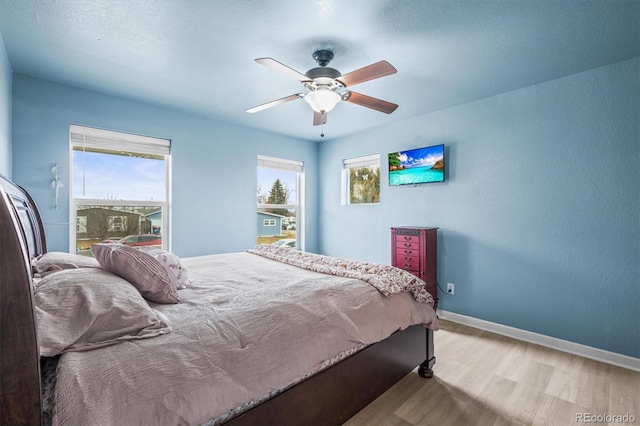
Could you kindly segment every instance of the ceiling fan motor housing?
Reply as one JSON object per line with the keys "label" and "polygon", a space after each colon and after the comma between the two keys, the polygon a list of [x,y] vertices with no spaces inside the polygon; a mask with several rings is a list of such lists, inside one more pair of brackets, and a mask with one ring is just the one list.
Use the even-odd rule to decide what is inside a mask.
{"label": "ceiling fan motor housing", "polygon": [[342,74],[337,70],[333,68],[329,67],[316,67],[309,70],[305,73],[306,76],[314,80],[318,78],[325,78],[334,79],[340,77]]}
{"label": "ceiling fan motor housing", "polygon": [[306,76],[320,84],[327,84],[323,81],[317,81],[316,79],[334,80],[342,75],[339,71],[334,68],[327,66],[334,56],[333,52],[326,50],[319,50],[314,52],[312,56],[316,61],[319,66],[308,70],[305,74]]}

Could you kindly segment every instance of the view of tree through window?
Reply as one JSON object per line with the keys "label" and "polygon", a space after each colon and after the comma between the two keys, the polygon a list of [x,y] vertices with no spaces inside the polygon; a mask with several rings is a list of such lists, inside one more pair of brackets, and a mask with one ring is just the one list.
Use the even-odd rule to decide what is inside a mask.
{"label": "view of tree through window", "polygon": [[273,244],[293,248],[300,248],[300,233],[299,226],[301,214],[300,203],[299,183],[302,175],[302,163],[292,161],[259,156],[257,171],[257,236],[256,243],[261,244]]}
{"label": "view of tree through window", "polygon": [[[287,188],[287,184],[282,182],[277,178],[274,182],[266,198],[265,204],[281,205],[285,205],[289,204],[290,198],[292,191],[291,189]],[[289,210],[282,208],[265,208],[264,211],[265,211],[284,216],[290,216]]]}
{"label": "view of tree through window", "polygon": [[343,204],[371,204],[380,202],[380,165],[379,154],[370,155],[344,160],[344,166]]}
{"label": "view of tree through window", "polygon": [[380,171],[379,167],[369,166],[368,167],[354,168],[349,169],[349,174],[350,204],[369,203],[380,203]]}

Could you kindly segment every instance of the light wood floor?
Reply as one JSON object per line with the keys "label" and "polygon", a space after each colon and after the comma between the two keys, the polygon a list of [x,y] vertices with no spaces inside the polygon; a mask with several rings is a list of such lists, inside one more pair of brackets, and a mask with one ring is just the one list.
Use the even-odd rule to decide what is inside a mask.
{"label": "light wood floor", "polygon": [[[435,351],[437,360],[433,379],[422,379],[414,371],[347,422],[345,426],[393,425],[397,426],[436,425],[533,425],[609,424],[593,416],[587,423],[587,415],[633,415],[636,421],[627,424],[640,425],[640,373],[506,337],[448,321],[440,320],[441,329],[435,333]],[[610,418],[612,424],[626,424],[615,418]],[[582,421],[578,416],[583,413]]]}

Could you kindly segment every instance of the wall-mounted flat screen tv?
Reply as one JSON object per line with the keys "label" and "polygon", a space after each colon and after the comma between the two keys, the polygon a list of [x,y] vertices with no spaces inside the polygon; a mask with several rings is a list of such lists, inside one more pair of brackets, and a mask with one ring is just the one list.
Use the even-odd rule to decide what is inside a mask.
{"label": "wall-mounted flat screen tv", "polygon": [[445,176],[444,145],[437,145],[427,147],[412,149],[388,154],[389,170],[389,186],[411,184],[418,184],[436,182],[444,182]]}

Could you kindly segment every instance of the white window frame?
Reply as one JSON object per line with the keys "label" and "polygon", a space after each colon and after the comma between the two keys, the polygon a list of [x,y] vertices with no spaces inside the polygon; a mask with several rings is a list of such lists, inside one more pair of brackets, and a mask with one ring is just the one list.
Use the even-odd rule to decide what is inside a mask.
{"label": "white window frame", "polygon": [[275,227],[277,224],[275,219],[264,219],[263,222],[263,226],[268,227]]}
{"label": "white window frame", "polygon": [[296,242],[297,246],[300,250],[304,250],[305,244],[304,219],[305,221],[304,207],[305,203],[304,184],[304,165],[303,161],[285,159],[261,155],[257,155],[257,166],[296,172],[296,203],[292,204],[279,205],[269,204],[263,204],[257,203],[257,209],[276,208],[295,209],[296,213],[296,224],[300,224],[301,226],[296,225]]}
{"label": "white window frame", "polygon": [[[82,126],[72,124],[69,129],[70,141],[69,164],[71,164],[69,180],[70,184],[70,223],[76,224],[77,206],[85,205],[110,207],[115,206],[149,207],[160,206],[162,210],[162,243],[164,249],[170,250],[171,244],[170,214],[171,198],[171,140],[163,139]],[[112,151],[119,151],[164,156],[165,170],[165,188],[166,192],[165,201],[117,200],[82,198],[74,199],[73,176],[73,155],[74,147],[82,147]],[[76,236],[76,227],[70,227],[69,244],[70,253],[75,253],[77,245]]]}
{"label": "white window frame", "polygon": [[354,168],[358,168],[376,166],[380,169],[380,154],[377,153],[356,157],[345,159],[343,161],[343,166],[341,176],[341,205],[378,205],[379,203],[362,203],[352,204],[350,194],[350,169]]}

